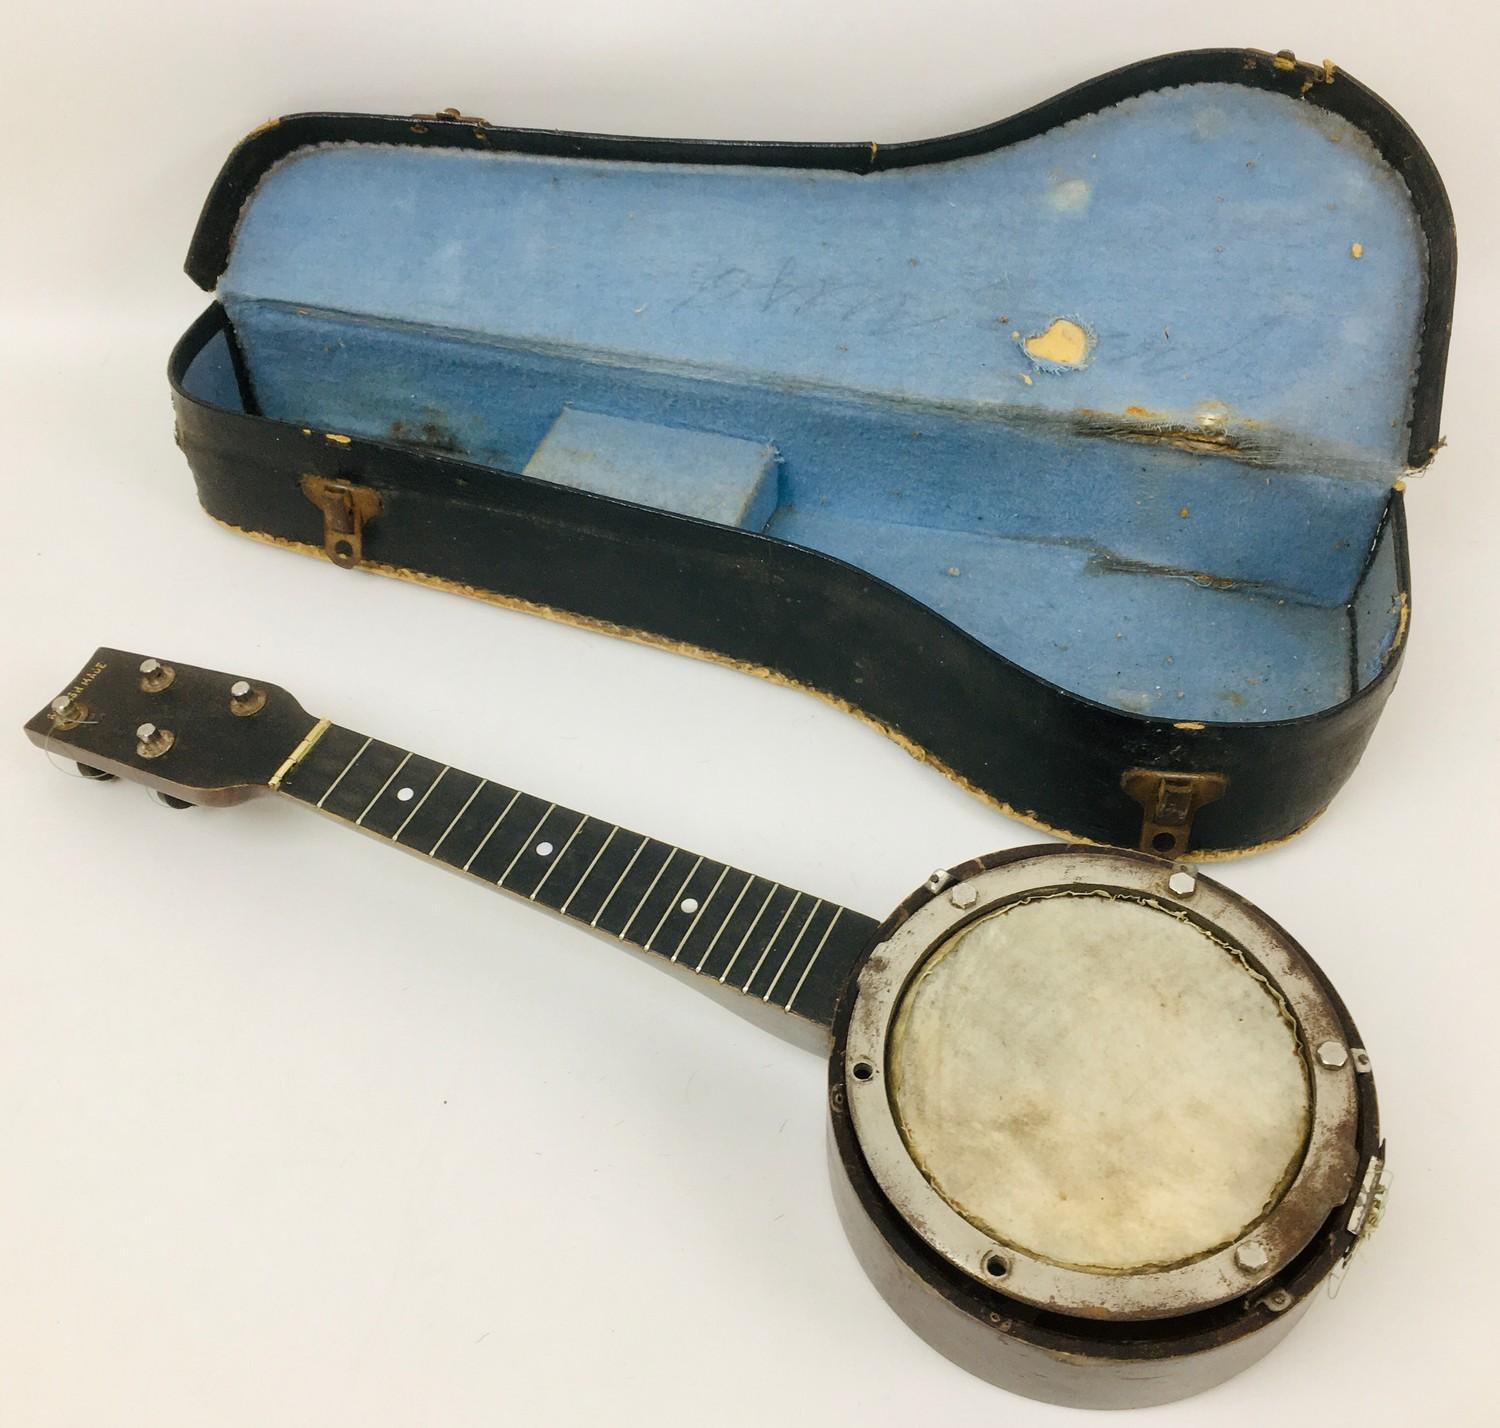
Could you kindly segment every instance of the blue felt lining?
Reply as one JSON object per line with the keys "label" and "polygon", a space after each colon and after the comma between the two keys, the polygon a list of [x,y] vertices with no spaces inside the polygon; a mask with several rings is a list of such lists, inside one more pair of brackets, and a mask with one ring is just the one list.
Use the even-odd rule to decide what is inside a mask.
{"label": "blue felt lining", "polygon": [[[1338,701],[1377,670],[1396,627],[1394,564],[1381,558],[1359,584],[1405,449],[1425,255],[1409,195],[1357,130],[1332,114],[1262,90],[1198,84],[1139,97],[1007,149],[938,165],[859,176],[830,172],[614,162],[346,145],[299,150],[264,179],[245,209],[221,290],[265,413],[344,432],[428,442],[510,470],[524,469],[565,406],[663,429],[661,479],[614,493],[679,510],[685,496],[668,455],[690,431],[774,446],[781,469],[770,533],[840,556],[903,588],[1043,677],[1110,704],[1188,719],[1258,719],[1308,713]],[[1061,319],[1087,340],[1081,363],[1033,342]]]}
{"label": "blue felt lining", "polygon": [[1102,703],[1162,718],[1231,721],[1284,718],[1330,706],[1350,694],[1349,611],[1270,597],[1255,598],[1195,581],[1117,568],[1076,547],[831,517],[784,506],[770,525],[770,533],[838,556],[903,587],[1001,652],[1024,651],[1024,662],[1064,688],[1085,691]]}

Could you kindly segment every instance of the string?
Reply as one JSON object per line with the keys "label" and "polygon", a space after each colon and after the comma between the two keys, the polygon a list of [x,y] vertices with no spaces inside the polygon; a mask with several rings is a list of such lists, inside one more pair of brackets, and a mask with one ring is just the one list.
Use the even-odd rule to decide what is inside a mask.
{"label": "string", "polygon": [[[55,752],[51,746],[55,741],[57,727],[55,723],[50,727],[42,746],[42,751],[54,768],[68,776],[89,781],[99,781],[82,772],[81,766],[82,761],[77,758],[76,753],[60,754]],[[69,723],[71,728],[96,725],[101,721],[91,718]]]}

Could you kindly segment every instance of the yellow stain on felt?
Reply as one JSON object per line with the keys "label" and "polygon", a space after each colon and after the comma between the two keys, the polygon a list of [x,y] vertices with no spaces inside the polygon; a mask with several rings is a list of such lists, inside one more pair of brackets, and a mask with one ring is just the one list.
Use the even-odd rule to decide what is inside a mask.
{"label": "yellow stain on felt", "polygon": [[353,439],[349,436],[330,432],[325,434],[325,440],[340,445],[350,445]]}
{"label": "yellow stain on felt", "polygon": [[1187,519],[1190,515],[1190,507],[1185,505],[1179,509],[1178,514],[1179,518]]}
{"label": "yellow stain on felt", "polygon": [[1356,241],[1350,244],[1350,254],[1351,258],[1358,260],[1362,258],[1364,249],[1362,243]]}
{"label": "yellow stain on felt", "polygon": [[1025,338],[1021,344],[1028,356],[1039,362],[1074,367],[1082,365],[1087,357],[1091,344],[1088,332],[1078,323],[1066,318],[1057,318],[1041,333]]}
{"label": "yellow stain on felt", "polygon": [[1201,731],[1206,727],[1204,723],[1197,721],[1178,721],[1174,723],[1173,727],[1179,730],[1190,731]]}

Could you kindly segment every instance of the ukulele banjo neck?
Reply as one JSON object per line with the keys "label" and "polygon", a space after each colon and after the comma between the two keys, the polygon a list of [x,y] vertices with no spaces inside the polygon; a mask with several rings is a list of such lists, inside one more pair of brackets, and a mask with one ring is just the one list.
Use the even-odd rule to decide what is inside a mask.
{"label": "ukulele banjo neck", "polygon": [[102,648],[71,687],[26,726],[34,741],[93,770],[146,783],[170,802],[218,804],[272,791],[344,824],[586,926],[682,973],[780,1034],[826,1048],[836,1000],[877,928],[875,920],[817,896],[425,756],[306,713],[286,691],[235,676]]}

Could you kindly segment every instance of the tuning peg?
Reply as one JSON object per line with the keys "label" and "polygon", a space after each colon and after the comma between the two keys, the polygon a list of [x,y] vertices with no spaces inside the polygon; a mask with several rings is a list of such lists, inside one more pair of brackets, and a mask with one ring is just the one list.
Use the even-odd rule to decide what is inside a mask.
{"label": "tuning peg", "polygon": [[56,729],[60,731],[70,730],[85,722],[89,716],[89,711],[83,703],[70,694],[63,694],[53,700],[50,706]]}
{"label": "tuning peg", "polygon": [[151,799],[163,807],[176,810],[186,809],[195,806],[188,801],[165,793],[159,790],[152,789],[147,791]]}
{"label": "tuning peg", "polygon": [[150,693],[161,692],[170,686],[175,678],[175,671],[173,667],[154,658],[147,658],[140,663],[139,672],[141,676],[140,685],[143,691]]}
{"label": "tuning peg", "polygon": [[74,766],[78,774],[84,778],[95,781],[115,781],[118,776],[114,774],[80,762],[75,762]]}
{"label": "tuning peg", "polygon": [[140,725],[136,731],[137,741],[136,752],[141,758],[153,759],[165,754],[176,740],[172,732],[148,722]]}
{"label": "tuning peg", "polygon": [[239,717],[246,717],[256,714],[265,706],[267,697],[265,691],[251,685],[248,681],[241,679],[234,682],[230,687],[230,708],[232,713]]}

